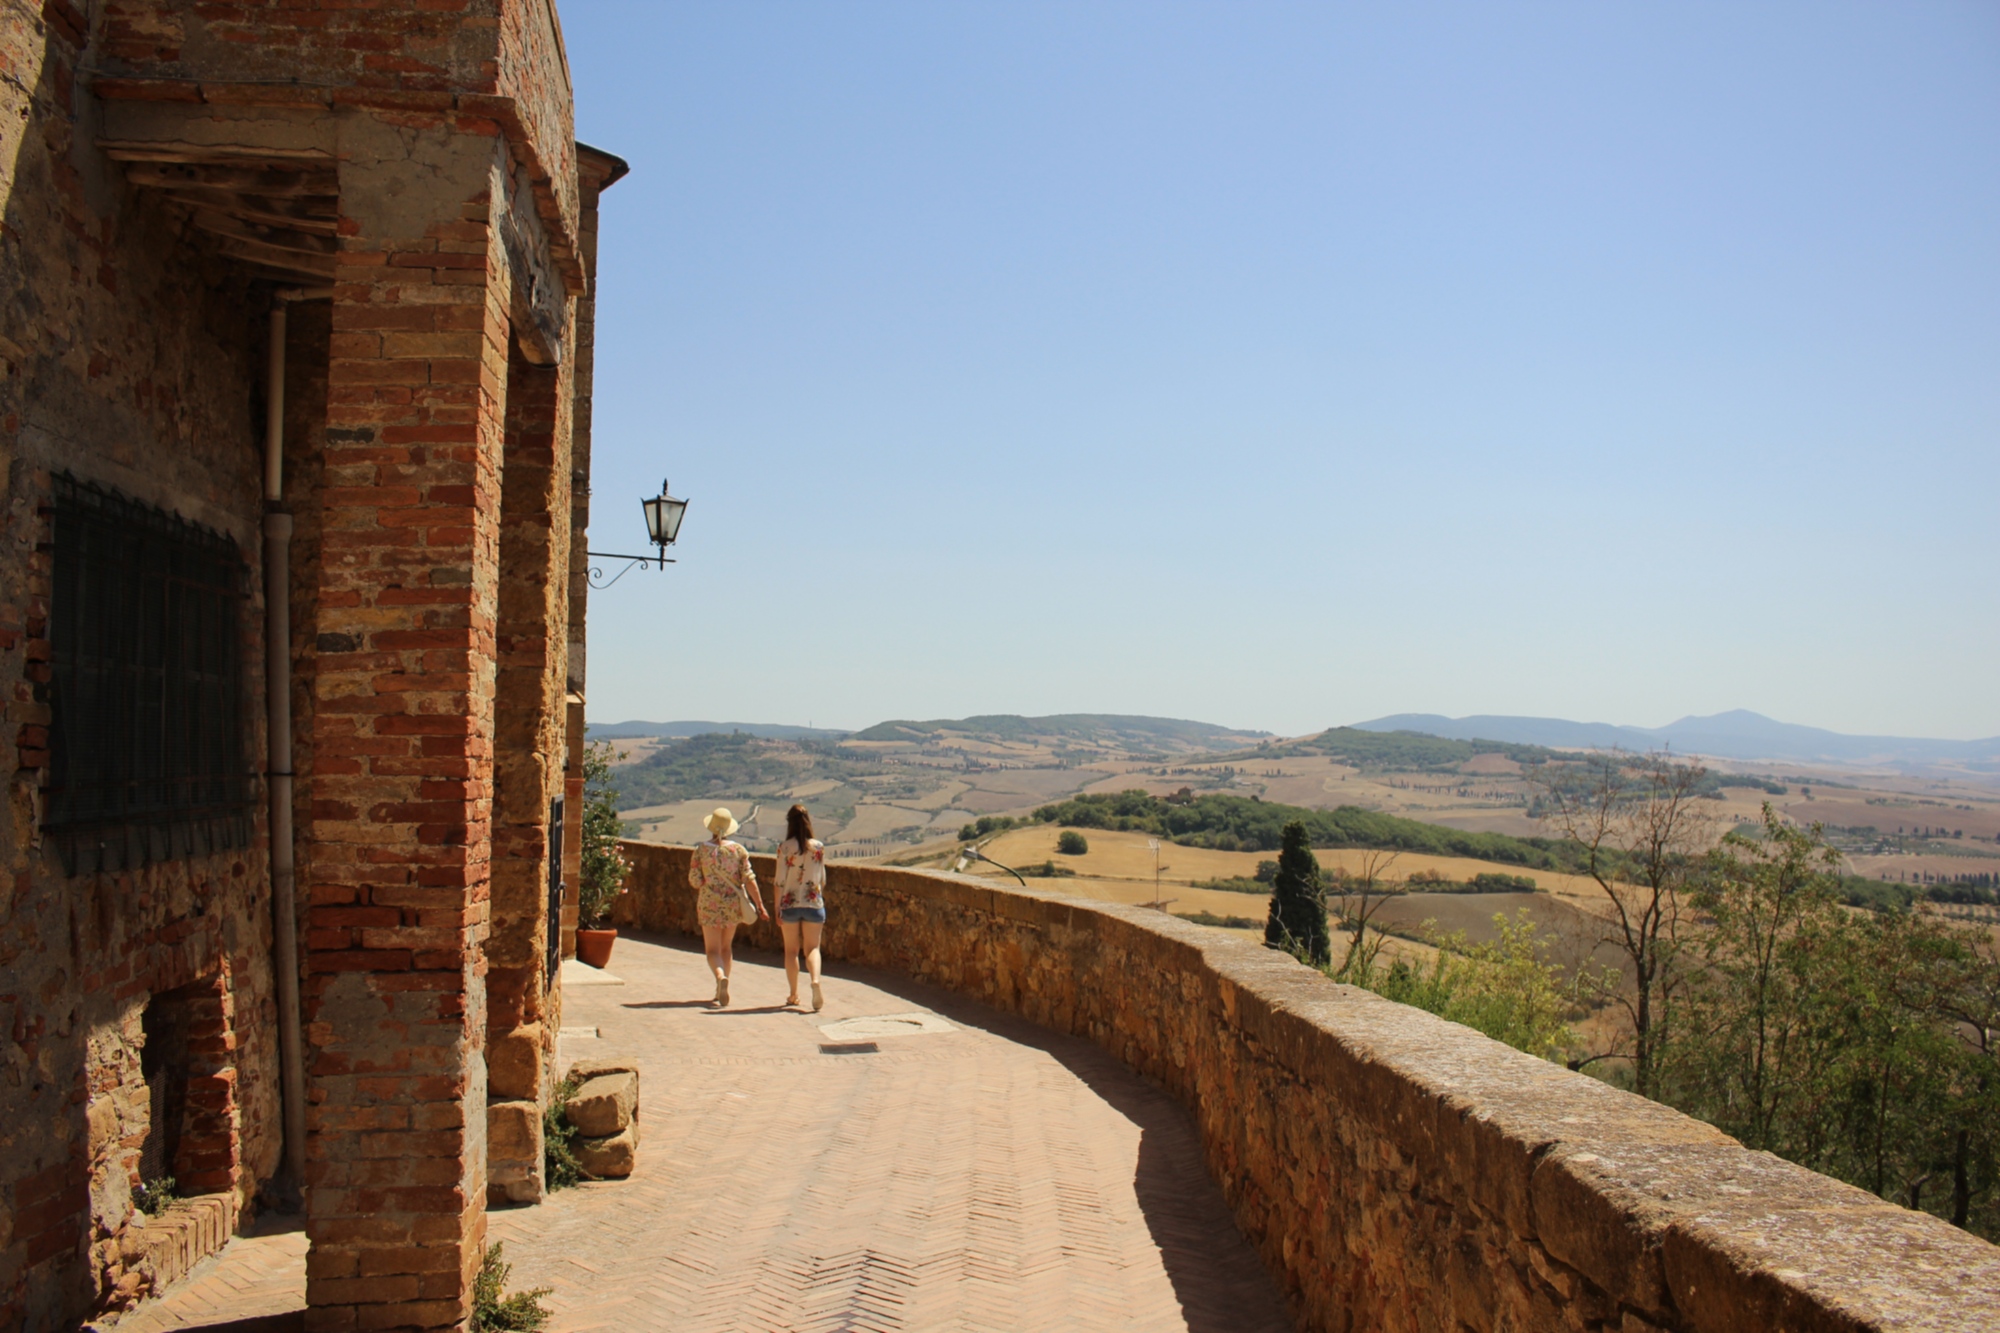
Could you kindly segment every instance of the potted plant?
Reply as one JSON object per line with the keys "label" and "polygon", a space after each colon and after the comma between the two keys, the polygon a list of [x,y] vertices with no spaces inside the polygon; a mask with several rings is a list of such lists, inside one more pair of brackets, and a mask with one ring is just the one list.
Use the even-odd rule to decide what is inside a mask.
{"label": "potted plant", "polygon": [[618,791],[609,778],[614,754],[610,742],[587,743],[584,762],[585,785],[581,822],[581,878],[578,902],[577,956],[582,962],[600,969],[608,965],[617,931],[610,921],[613,903],[624,890],[628,864],[617,846],[622,827],[617,808]]}

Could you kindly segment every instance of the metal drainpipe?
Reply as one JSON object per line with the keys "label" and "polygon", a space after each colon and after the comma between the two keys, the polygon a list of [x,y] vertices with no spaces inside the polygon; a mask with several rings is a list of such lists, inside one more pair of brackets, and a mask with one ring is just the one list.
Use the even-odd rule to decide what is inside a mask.
{"label": "metal drainpipe", "polygon": [[277,292],[270,313],[265,454],[265,560],[268,826],[274,936],[274,967],[278,1004],[285,1168],[294,1188],[305,1183],[306,1103],[299,985],[293,811],[293,748],[291,694],[289,548],[293,530],[293,516],[283,509],[283,436],[288,306],[292,301],[330,298],[331,289],[290,289]]}

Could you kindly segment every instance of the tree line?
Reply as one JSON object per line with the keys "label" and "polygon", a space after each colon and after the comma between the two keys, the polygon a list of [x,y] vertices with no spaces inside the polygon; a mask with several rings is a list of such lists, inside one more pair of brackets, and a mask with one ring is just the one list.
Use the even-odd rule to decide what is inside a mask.
{"label": "tree line", "polygon": [[1036,809],[1034,819],[1066,826],[1149,833],[1184,845],[1231,851],[1279,850],[1286,825],[1297,822],[1307,829],[1310,845],[1323,848],[1376,848],[1487,860],[1536,869],[1576,872],[1582,866],[1572,847],[1562,840],[1463,831],[1346,805],[1332,810],[1318,810],[1237,795],[1185,792],[1163,797],[1136,788],[1118,793],[1082,795]]}

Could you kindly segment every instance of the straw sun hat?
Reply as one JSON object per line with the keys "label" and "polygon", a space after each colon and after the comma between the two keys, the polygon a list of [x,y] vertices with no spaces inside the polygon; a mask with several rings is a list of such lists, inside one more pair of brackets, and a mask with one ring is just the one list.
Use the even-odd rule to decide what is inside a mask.
{"label": "straw sun hat", "polygon": [[717,807],[703,822],[706,827],[719,838],[727,837],[736,832],[740,826],[727,808]]}

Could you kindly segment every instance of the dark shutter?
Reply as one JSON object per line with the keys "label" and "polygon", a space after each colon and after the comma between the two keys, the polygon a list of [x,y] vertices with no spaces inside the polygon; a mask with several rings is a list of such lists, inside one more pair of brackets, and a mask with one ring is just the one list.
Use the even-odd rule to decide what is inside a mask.
{"label": "dark shutter", "polygon": [[247,570],[236,544],[220,533],[65,475],[56,478],[50,611],[52,729],[45,826],[69,874],[119,870],[248,844],[254,781],[245,751],[242,627]]}

